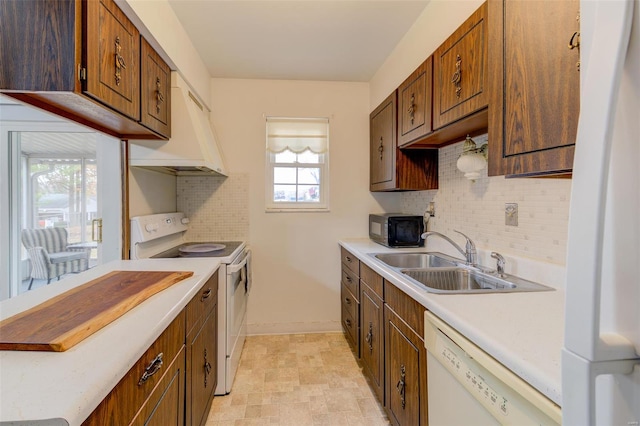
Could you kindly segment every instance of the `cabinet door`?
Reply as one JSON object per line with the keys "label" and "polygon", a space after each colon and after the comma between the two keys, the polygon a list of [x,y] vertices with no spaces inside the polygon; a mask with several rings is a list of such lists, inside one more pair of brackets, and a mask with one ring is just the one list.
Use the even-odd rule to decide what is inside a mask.
{"label": "cabinet door", "polygon": [[371,191],[392,188],[395,186],[396,137],[396,91],[371,113],[370,120],[370,185]]}
{"label": "cabinet door", "polygon": [[136,121],[140,120],[140,34],[136,28],[112,0],[101,0],[83,2],[87,9],[87,20],[85,41],[86,63],[87,71],[85,93]]}
{"label": "cabinet door", "polygon": [[362,282],[361,287],[361,357],[363,364],[365,373],[371,380],[371,384],[381,403],[384,401],[384,381],[383,310],[383,301],[366,285]]}
{"label": "cabinet door", "polygon": [[488,97],[486,80],[487,74],[487,4],[486,2],[452,34],[434,53],[434,113],[433,120],[435,129],[443,127],[488,106]]}
{"label": "cabinet door", "polygon": [[131,424],[133,426],[160,426],[173,425],[177,426],[184,425],[184,396],[185,374],[185,351],[183,347],[160,381]]}
{"label": "cabinet door", "polygon": [[556,1],[546,0],[533,2],[521,1],[489,1],[490,37],[491,49],[489,58],[490,68],[491,107],[489,113],[489,175],[528,176],[571,173],[579,111],[579,49],[568,49],[573,33],[580,30],[577,18],[579,11],[579,0]]}
{"label": "cabinet door", "polygon": [[432,131],[432,113],[433,59],[431,55],[426,61],[422,64],[402,83],[398,89],[399,107],[398,117],[399,123],[398,146],[402,146],[408,143],[418,139],[428,134]]}
{"label": "cabinet door", "polygon": [[186,398],[187,402],[187,425],[202,425],[206,423],[208,412],[214,395],[214,391],[217,384],[217,307],[216,305],[207,317],[199,330],[191,335],[188,340],[187,361],[187,369],[188,373]]}
{"label": "cabinet door", "polygon": [[170,115],[171,107],[170,86],[171,82],[170,77],[170,68],[144,38],[141,38],[141,123],[152,130],[165,137],[169,138],[171,134],[170,129]]}
{"label": "cabinet door", "polygon": [[424,425],[428,424],[427,399],[427,382],[426,353],[423,340],[412,331],[389,307],[385,305],[385,356],[386,360],[385,375],[386,384],[385,407],[390,420],[397,425]]}

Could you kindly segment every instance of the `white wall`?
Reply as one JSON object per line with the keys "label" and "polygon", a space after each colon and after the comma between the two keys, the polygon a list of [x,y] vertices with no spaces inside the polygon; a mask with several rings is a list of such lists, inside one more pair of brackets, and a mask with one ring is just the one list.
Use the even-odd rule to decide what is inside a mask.
{"label": "white wall", "polygon": [[[399,209],[399,197],[388,194],[371,195],[368,190],[369,173],[368,138],[369,86],[364,83],[212,79],[212,117],[219,136],[229,169],[240,175],[247,176],[249,204],[249,242],[254,253],[253,274],[254,282],[248,317],[250,334],[340,330],[340,269],[338,240],[347,237],[366,237],[368,233],[367,217],[370,212]],[[284,116],[326,116],[330,118],[330,213],[265,213],[265,115]],[[194,180],[193,192],[200,188]]]}

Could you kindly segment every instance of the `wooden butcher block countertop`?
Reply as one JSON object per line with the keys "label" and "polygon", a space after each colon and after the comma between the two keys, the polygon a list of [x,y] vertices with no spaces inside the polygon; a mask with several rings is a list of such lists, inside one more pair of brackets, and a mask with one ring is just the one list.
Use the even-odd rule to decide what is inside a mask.
{"label": "wooden butcher block countertop", "polygon": [[176,283],[192,276],[194,272],[174,271],[112,271],[73,289],[65,292],[43,303],[0,322],[0,350],[54,351],[59,352],[67,350],[121,316],[150,297]]}

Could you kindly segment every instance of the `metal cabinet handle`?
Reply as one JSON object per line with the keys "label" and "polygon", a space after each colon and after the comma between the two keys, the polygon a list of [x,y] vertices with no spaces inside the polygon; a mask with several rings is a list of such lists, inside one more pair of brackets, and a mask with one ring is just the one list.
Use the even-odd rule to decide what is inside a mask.
{"label": "metal cabinet handle", "polygon": [[405,366],[401,364],[401,374],[400,379],[397,384],[396,387],[397,390],[400,395],[401,404],[403,409],[405,409],[406,402],[405,397],[405,390],[406,386],[405,377],[406,379]]}
{"label": "metal cabinet handle", "polygon": [[120,85],[121,81],[121,70],[126,69],[126,63],[123,56],[121,54],[122,48],[119,35],[115,39],[115,79],[116,85]]}
{"label": "metal cabinet handle", "polygon": [[346,276],[346,281],[350,283],[352,282],[352,278],[348,276]]}
{"label": "metal cabinet handle", "polygon": [[414,124],[415,112],[415,94],[412,93],[409,107],[407,110],[410,116],[410,121],[412,125]]}
{"label": "metal cabinet handle", "polygon": [[163,353],[159,353],[147,367],[139,380],[138,385],[139,386],[146,382],[148,379],[159,371],[163,365]]}
{"label": "metal cabinet handle", "polygon": [[346,297],[345,299],[345,303],[348,305],[351,305],[351,301],[350,298]]}
{"label": "metal cabinet handle", "polygon": [[202,293],[200,300],[203,301],[210,297],[212,293],[212,291],[210,287],[209,289],[208,289]]}
{"label": "metal cabinet handle", "polygon": [[156,109],[157,113],[160,113],[162,103],[164,103],[164,96],[161,89],[161,81],[159,77],[157,77],[156,80],[156,92],[155,90],[156,96]]}
{"label": "metal cabinet handle", "polygon": [[204,378],[204,387],[206,388],[208,384],[208,377],[212,369],[212,364],[208,361],[207,356],[207,350],[205,347],[204,352],[204,369],[205,373]]}
{"label": "metal cabinet handle", "polygon": [[348,327],[351,328],[351,321],[350,319],[346,319],[345,322]]}
{"label": "metal cabinet handle", "polygon": [[462,72],[461,67],[461,56],[458,54],[456,58],[456,69],[451,79],[451,83],[454,85],[456,93],[456,97],[460,99],[461,93],[461,76]]}
{"label": "metal cabinet handle", "polygon": [[383,137],[380,137],[380,143],[378,149],[380,157],[380,160],[384,159],[383,158],[383,153],[384,149],[383,144]]}
{"label": "metal cabinet handle", "polygon": [[350,256],[345,256],[345,260],[350,263],[352,262],[352,260]]}
{"label": "metal cabinet handle", "polygon": [[372,343],[373,335],[372,323],[370,320],[369,325],[369,327],[368,332],[365,338],[366,343],[367,343],[371,353],[373,351],[373,347]]}

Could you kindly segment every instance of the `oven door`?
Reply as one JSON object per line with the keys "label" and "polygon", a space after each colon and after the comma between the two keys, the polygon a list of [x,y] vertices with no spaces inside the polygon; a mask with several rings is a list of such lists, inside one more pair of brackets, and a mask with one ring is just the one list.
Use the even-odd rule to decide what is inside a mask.
{"label": "oven door", "polygon": [[246,326],[247,306],[251,275],[250,271],[251,251],[247,249],[237,257],[232,264],[227,265],[227,286],[226,313],[227,335],[226,347],[227,349],[226,387],[225,392],[229,393],[238,367],[242,350],[246,336]]}

